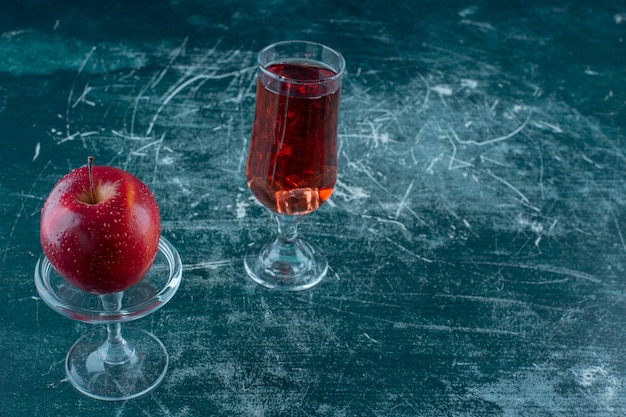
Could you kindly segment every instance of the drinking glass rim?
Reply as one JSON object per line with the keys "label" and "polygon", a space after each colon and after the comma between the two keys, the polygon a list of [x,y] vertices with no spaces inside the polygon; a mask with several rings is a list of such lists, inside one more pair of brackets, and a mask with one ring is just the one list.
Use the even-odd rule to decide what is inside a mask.
{"label": "drinking glass rim", "polygon": [[[260,70],[266,75],[278,81],[287,81],[293,84],[316,84],[338,80],[343,76],[345,69],[345,60],[342,54],[332,48],[320,43],[316,42],[300,40],[287,40],[273,43],[266,46],[257,54],[257,64]],[[321,48],[337,56],[338,60],[338,70],[333,76],[325,77],[312,81],[305,81],[275,74],[268,70],[267,67],[273,64],[288,62],[290,61],[280,60],[272,61],[265,64],[261,63],[261,57],[268,49],[287,44],[295,44],[297,43],[306,44],[315,47]],[[336,71],[332,66],[330,69],[334,72]],[[323,62],[314,60],[323,64]]]}

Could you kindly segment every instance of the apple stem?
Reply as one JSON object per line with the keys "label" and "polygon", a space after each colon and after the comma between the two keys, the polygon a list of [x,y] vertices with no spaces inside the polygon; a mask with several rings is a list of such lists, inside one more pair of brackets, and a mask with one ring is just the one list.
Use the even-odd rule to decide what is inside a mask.
{"label": "apple stem", "polygon": [[96,203],[94,187],[93,176],[93,163],[95,159],[96,158],[92,156],[88,156],[88,161],[87,165],[89,178],[90,196],[91,196],[92,204]]}

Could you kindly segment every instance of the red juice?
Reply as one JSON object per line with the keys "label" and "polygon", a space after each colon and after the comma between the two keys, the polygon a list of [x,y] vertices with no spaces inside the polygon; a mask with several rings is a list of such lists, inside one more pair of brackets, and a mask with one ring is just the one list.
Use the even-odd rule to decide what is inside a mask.
{"label": "red juice", "polygon": [[333,70],[305,62],[295,62],[270,65],[266,70],[277,76],[273,77],[262,71],[258,79],[255,117],[246,167],[248,186],[259,201],[273,212],[288,215],[303,215],[315,210],[332,195],[337,175],[337,119],[341,86],[339,77],[327,79],[336,75]]}

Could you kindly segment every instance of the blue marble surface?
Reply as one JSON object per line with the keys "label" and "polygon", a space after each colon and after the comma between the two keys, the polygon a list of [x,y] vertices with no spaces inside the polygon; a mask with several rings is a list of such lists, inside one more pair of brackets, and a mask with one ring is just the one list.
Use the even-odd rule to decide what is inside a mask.
{"label": "blue marble surface", "polygon": [[[119,2],[8,1],[0,10],[0,226],[0,416],[264,416],[622,416],[626,414],[626,210],[626,4],[616,0],[559,2],[425,1],[384,2],[380,0],[319,2],[190,0]],[[136,174],[151,187],[161,207],[163,233],[178,249],[184,262],[183,281],[177,295],[160,311],[132,325],[158,335],[170,354],[170,368],[161,386],[145,397],[122,403],[106,403],[84,397],[71,387],[64,373],[64,358],[73,341],[93,328],[55,314],[38,296],[33,283],[34,265],[41,252],[38,239],[39,213],[46,195],[60,177],[91,155]],[[340,176],[331,201],[302,221],[301,234],[325,248],[331,268],[327,279],[315,289],[293,295],[268,291],[247,280],[242,261],[248,246],[275,233],[269,213],[253,199],[245,183],[245,160],[254,109],[256,52],[266,44],[283,39],[307,39],[327,44],[343,52],[348,65],[341,105],[339,133]]]}

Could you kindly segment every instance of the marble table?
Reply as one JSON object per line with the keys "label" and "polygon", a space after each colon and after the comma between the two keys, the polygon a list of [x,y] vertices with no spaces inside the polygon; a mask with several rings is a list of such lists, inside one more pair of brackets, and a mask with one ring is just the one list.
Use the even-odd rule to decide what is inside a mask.
{"label": "marble table", "polygon": [[[403,1],[392,3],[379,0],[320,2],[184,0],[72,2],[7,0],[0,9],[0,357],[0,416],[372,416],[624,416],[626,411],[626,7],[622,1]],[[58,315],[39,298],[32,279],[39,254],[39,214],[46,196],[59,177],[85,162],[87,155],[134,173],[152,188],[161,208],[163,235],[178,248],[183,262],[183,280],[175,297],[158,312],[131,324],[159,336],[170,355],[169,371],[160,386],[148,395],[126,402],[101,402],[78,394],[66,379],[63,360],[73,341],[93,328]],[[296,293],[273,292],[252,283],[246,276],[242,261],[248,247],[276,230],[269,213],[252,198],[245,181],[245,162],[255,103],[256,52],[267,44],[283,39],[306,39],[324,43],[342,52],[348,62],[339,118],[339,178],[330,201],[302,221],[301,233],[324,249],[330,264],[328,277],[314,289]]]}

